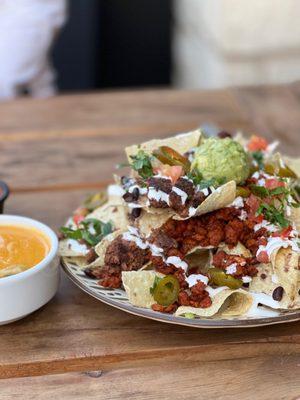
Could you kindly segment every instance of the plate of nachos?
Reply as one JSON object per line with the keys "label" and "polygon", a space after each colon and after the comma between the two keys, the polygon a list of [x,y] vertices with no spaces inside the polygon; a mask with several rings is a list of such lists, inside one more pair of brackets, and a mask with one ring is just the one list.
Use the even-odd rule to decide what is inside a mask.
{"label": "plate of nachos", "polygon": [[268,143],[263,137],[254,135],[247,138],[240,134],[233,136],[223,131],[213,137],[207,137],[200,129],[168,138],[152,140],[125,148],[126,161],[122,166],[125,172],[114,175],[114,182],[103,192],[92,195],[73,214],[60,230],[60,254],[64,271],[79,287],[102,302],[136,315],[165,322],[205,328],[248,327],[300,320],[300,271],[299,266],[300,244],[300,160],[280,154],[278,142]]}

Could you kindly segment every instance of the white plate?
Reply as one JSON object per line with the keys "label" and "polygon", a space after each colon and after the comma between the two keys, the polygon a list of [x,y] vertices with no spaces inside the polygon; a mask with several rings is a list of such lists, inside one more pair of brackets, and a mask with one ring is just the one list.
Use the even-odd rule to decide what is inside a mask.
{"label": "white plate", "polygon": [[156,312],[150,309],[139,308],[131,305],[128,301],[125,291],[121,289],[111,289],[102,287],[97,284],[97,280],[86,276],[82,269],[62,257],[61,263],[64,270],[68,276],[77,286],[90,295],[99,300],[109,305],[135,315],[163,322],[200,328],[240,328],[253,327],[276,324],[291,322],[300,320],[300,310],[294,311],[283,312],[273,317],[234,319],[189,319],[168,314]]}

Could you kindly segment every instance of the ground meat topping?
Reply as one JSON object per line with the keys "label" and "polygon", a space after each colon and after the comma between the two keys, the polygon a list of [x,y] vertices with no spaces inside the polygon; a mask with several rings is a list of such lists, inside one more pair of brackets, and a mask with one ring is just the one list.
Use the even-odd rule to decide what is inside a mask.
{"label": "ground meat topping", "polygon": [[157,304],[153,304],[151,308],[152,308],[153,312],[154,311],[165,313],[168,313],[173,314],[176,310],[178,307],[179,306],[175,303],[172,304],[168,306],[163,306],[159,304],[155,303]]}
{"label": "ground meat topping", "polygon": [[172,188],[172,183],[170,179],[161,177],[155,177],[155,176],[149,178],[147,184],[148,182],[148,188],[152,187],[157,190],[163,191],[163,192],[168,194],[171,192]]}
{"label": "ground meat topping", "polygon": [[198,281],[195,285],[191,287],[190,292],[182,290],[180,291],[178,299],[178,303],[183,306],[189,306],[199,308],[206,308],[211,306],[212,302],[208,292],[205,289],[206,285],[202,282]]}
{"label": "ground meat topping", "polygon": [[[241,221],[238,217],[241,211],[233,207],[227,207],[204,215],[181,221],[169,219],[161,229],[170,237],[174,239],[178,242],[178,248],[183,254],[187,254],[191,250],[197,246],[208,247],[208,246],[217,247],[223,242],[234,247],[240,240],[251,252],[254,248],[254,244],[258,246],[258,238],[262,232],[256,232],[248,226],[247,221]],[[254,240],[255,243],[249,241]]]}
{"label": "ground meat topping", "polygon": [[256,257],[246,258],[242,256],[234,255],[230,255],[222,251],[218,251],[213,257],[212,264],[217,268],[224,270],[228,274],[240,280],[244,276],[248,276],[252,277],[257,275],[257,269],[255,266],[257,263]]}
{"label": "ground meat topping", "polygon": [[121,235],[120,235],[109,245],[106,251],[105,258],[105,264],[107,265],[121,268],[123,271],[138,270],[149,261],[150,254],[148,249],[142,249],[137,246],[133,241],[128,241],[123,239]]}
{"label": "ground meat topping", "polygon": [[178,248],[178,244],[176,240],[168,236],[163,232],[159,231],[161,230],[157,230],[152,233],[152,234],[149,241],[154,244],[158,247],[163,249],[166,254],[167,254],[170,249]]}

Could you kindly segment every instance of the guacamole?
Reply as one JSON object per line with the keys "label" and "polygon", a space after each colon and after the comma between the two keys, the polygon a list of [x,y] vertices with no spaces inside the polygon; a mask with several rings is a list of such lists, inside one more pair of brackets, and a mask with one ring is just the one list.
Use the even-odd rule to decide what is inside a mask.
{"label": "guacamole", "polygon": [[250,170],[250,165],[247,153],[239,143],[230,138],[226,138],[222,139],[218,138],[207,138],[196,151],[194,160],[192,166],[197,172],[201,173],[204,179],[210,179],[215,178],[216,180],[224,183],[233,180],[237,183],[241,183],[249,176]]}

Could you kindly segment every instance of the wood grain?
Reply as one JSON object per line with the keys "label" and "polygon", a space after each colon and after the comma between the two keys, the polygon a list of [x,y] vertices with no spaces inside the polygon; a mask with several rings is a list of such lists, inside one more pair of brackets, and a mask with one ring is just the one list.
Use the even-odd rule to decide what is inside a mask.
{"label": "wood grain", "polygon": [[[148,399],[166,398],[181,399],[295,399],[299,397],[300,323],[257,328],[232,330],[202,330],[164,324],[130,315],[102,304],[79,290],[63,276],[59,292],[49,304],[23,320],[7,326],[0,326],[0,379],[0,399],[23,398],[51,399],[55,397],[82,399],[115,399],[119,398]],[[21,100],[0,105],[0,119],[1,177],[11,185],[13,192],[6,205],[6,212],[34,217],[57,229],[90,192],[98,190],[109,182],[114,165],[123,159],[124,145],[150,138],[192,129],[204,123],[212,123],[231,131],[241,129],[247,132],[261,132],[270,139],[281,139],[286,153],[298,154],[300,117],[300,84],[276,87],[238,88],[210,92],[161,90],[62,96],[46,100]],[[99,378],[87,372],[101,369]]]}
{"label": "wood grain", "polygon": [[300,398],[299,383],[292,372],[299,368],[297,357],[291,354],[284,357],[259,356],[245,360],[231,358],[213,361],[183,360],[174,368],[174,364],[162,359],[160,365],[152,366],[144,365],[137,368],[124,368],[116,370],[108,370],[84,371],[80,373],[68,373],[38,377],[11,379],[0,381],[0,400],[20,399],[33,397],[42,400],[51,400],[59,396],[65,400],[94,399],[114,400],[119,399],[131,399],[155,400],[160,399],[187,400],[197,400],[202,399],[225,400],[237,399],[250,400],[256,399],[265,400],[295,400]]}

